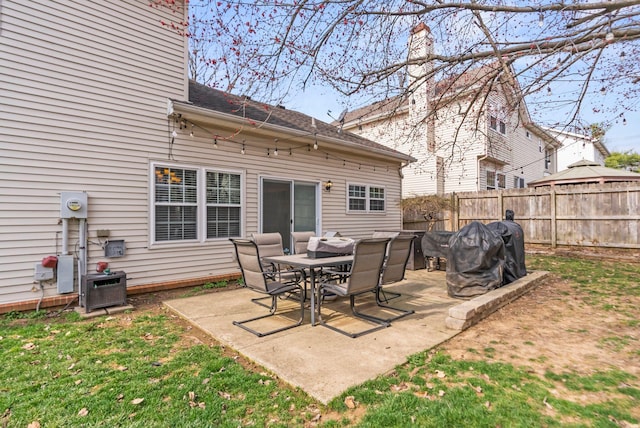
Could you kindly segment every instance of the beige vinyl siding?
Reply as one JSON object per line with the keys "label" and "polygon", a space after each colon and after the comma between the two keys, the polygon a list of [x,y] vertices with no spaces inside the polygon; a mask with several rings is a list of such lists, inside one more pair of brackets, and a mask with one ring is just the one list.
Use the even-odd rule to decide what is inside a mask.
{"label": "beige vinyl siding", "polygon": [[[97,261],[109,261],[111,269],[127,271],[128,287],[239,272],[227,238],[193,242],[152,244],[150,219],[153,163],[242,172],[244,185],[242,226],[245,237],[259,230],[259,197],[261,176],[321,184],[330,179],[335,184],[330,193],[320,190],[321,232],[335,230],[355,238],[367,237],[376,229],[401,229],[399,162],[327,149],[288,152],[287,135],[282,135],[279,157],[265,155],[267,147],[273,146],[273,139],[260,139],[254,134],[246,135],[246,155],[240,155],[240,146],[221,139],[214,149],[211,136],[232,134],[235,129],[203,131],[196,129],[194,138],[189,137],[189,130],[179,130],[174,145],[170,146],[172,122],[167,121],[167,99],[186,100],[185,38],[161,26],[159,22],[180,18],[163,8],[156,8],[141,0],[86,2],[40,0],[29,2],[3,0],[0,75],[0,130],[0,303],[39,299],[40,292],[33,280],[34,264],[46,256],[61,252],[60,191],[85,191],[88,195],[88,272],[94,271]],[[348,182],[385,187],[385,213],[346,214],[346,186]],[[105,259],[97,229],[108,229],[112,240],[125,240],[125,257]],[[74,255],[78,250],[78,221],[69,220],[69,248]],[[57,295],[55,282],[46,282],[45,296]]]}
{"label": "beige vinyl siding", "polygon": [[[299,144],[279,143],[279,156],[273,156],[273,143],[255,138],[246,139],[245,155],[240,154],[240,144],[218,140],[218,148],[213,147],[212,139],[199,137],[196,130],[196,138],[190,139],[187,132],[180,134],[174,145],[174,157],[181,160],[180,165],[203,166],[236,169],[240,167],[245,170],[246,199],[242,210],[246,212],[244,232],[246,236],[259,230],[259,190],[260,178],[292,180],[321,184],[331,179],[333,187],[329,193],[319,186],[321,209],[321,232],[338,231],[343,235],[358,238],[370,236],[374,228],[400,229],[402,224],[401,213],[399,209],[401,180],[398,174],[398,163],[384,161],[355,156],[329,149],[314,150],[296,149],[289,156],[287,148],[299,146]],[[381,213],[347,213],[347,183],[354,183],[385,187],[386,212]],[[229,258],[230,268],[237,270]],[[267,157],[267,148],[271,148],[271,155]],[[159,247],[173,244],[158,244]],[[329,160],[325,159],[329,152]]]}
{"label": "beige vinyl siding", "polygon": [[[148,172],[149,158],[167,158],[167,98],[186,99],[185,38],[159,25],[161,20],[169,21],[179,19],[167,9],[150,7],[148,2],[115,0],[95,2],[73,1],[2,1],[0,55],[4,58],[0,65],[0,127],[3,136],[0,142],[0,275],[0,303],[37,299],[41,294],[32,288],[34,264],[44,257],[60,252],[60,191],[87,191],[89,198],[88,231],[89,243],[88,272],[94,271],[96,262],[105,259],[96,237],[96,229],[110,229],[112,239],[126,239],[126,257],[109,260],[114,270],[127,270],[131,285],[148,283],[147,272],[166,266],[166,261],[175,258],[175,253],[160,254],[159,261],[148,260]],[[70,222],[69,250],[76,253],[77,221]],[[45,284],[46,296],[56,295],[55,282]],[[154,272],[151,278],[157,281],[166,271]]]}

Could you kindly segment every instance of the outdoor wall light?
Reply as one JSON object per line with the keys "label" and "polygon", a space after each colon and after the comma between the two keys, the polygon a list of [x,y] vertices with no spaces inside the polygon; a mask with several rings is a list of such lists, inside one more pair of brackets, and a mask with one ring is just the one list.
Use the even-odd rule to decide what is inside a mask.
{"label": "outdoor wall light", "polygon": [[328,180],[328,181],[324,183],[324,188],[326,192],[330,192],[332,187],[333,187],[333,184],[331,180]]}

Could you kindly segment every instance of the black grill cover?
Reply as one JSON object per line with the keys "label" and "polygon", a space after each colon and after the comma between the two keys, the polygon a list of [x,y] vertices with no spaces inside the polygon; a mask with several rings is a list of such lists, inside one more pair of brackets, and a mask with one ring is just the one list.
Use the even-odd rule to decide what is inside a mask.
{"label": "black grill cover", "polygon": [[505,248],[502,238],[479,222],[475,221],[465,226],[452,236],[449,242],[449,252],[446,269],[446,278],[448,293],[451,297],[459,297],[466,298],[484,294],[493,289],[501,287],[503,282],[503,272],[505,261]]}
{"label": "black grill cover", "polygon": [[447,231],[436,231],[434,232],[426,232],[422,238],[422,250],[425,257],[437,257],[448,258],[449,248],[449,241],[455,232]]}
{"label": "black grill cover", "polygon": [[505,246],[505,265],[503,279],[505,285],[527,275],[525,263],[525,250],[523,230],[519,224],[513,221],[500,221],[487,224],[487,227],[501,237]]}

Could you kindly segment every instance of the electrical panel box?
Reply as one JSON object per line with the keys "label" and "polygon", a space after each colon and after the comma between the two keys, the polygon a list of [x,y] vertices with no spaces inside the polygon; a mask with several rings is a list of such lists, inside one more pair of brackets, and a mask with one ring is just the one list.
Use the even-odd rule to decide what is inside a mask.
{"label": "electrical panel box", "polygon": [[88,197],[86,192],[61,192],[61,206],[60,217],[63,219],[69,219],[73,218],[80,219],[87,219],[88,209]]}
{"label": "electrical panel box", "polygon": [[34,276],[34,280],[37,281],[42,281],[49,280],[53,279],[54,275],[54,271],[53,268],[48,268],[43,266],[41,262],[39,262],[35,264]]}
{"label": "electrical panel box", "polygon": [[74,291],[74,255],[58,255],[57,272],[57,292],[61,294],[66,293],[70,293]]}
{"label": "electrical panel box", "polygon": [[106,243],[104,250],[105,250],[105,257],[123,257],[125,254],[125,240],[111,240]]}

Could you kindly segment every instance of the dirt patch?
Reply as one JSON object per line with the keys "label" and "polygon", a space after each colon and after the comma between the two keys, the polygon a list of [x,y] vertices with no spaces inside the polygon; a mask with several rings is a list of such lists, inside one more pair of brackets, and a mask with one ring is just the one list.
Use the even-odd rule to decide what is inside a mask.
{"label": "dirt patch", "polygon": [[[472,328],[461,333],[438,347],[456,359],[493,361],[511,364],[543,378],[548,371],[557,374],[570,373],[581,376],[589,376],[599,372],[618,370],[632,374],[635,378],[620,386],[640,387],[640,367],[637,363],[640,352],[640,338],[636,322],[630,322],[629,308],[640,308],[640,298],[630,296],[625,302],[626,310],[606,309],[604,304],[591,305],[584,302],[591,297],[576,291],[571,283],[551,274],[549,280],[527,294],[496,312]],[[575,402],[583,404],[606,401],[613,398],[612,394],[576,392],[569,390],[558,380],[553,393]],[[635,411],[634,417],[638,417],[640,411]]]}
{"label": "dirt patch", "polygon": [[[557,372],[574,371],[585,374],[619,367],[640,376],[640,369],[633,361],[637,361],[640,338],[637,334],[637,328],[628,323],[628,315],[586,304],[583,300],[586,296],[577,292],[571,284],[552,275],[545,283],[493,314],[476,326],[456,336],[441,347],[457,358],[504,361],[543,375],[547,369]],[[626,345],[614,338],[628,338]]]}

